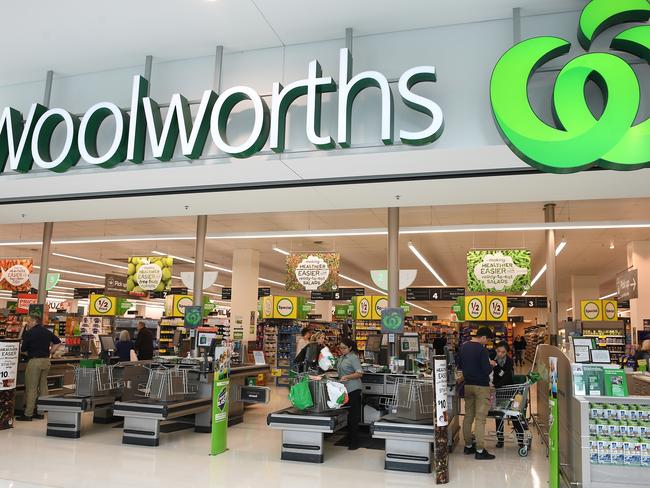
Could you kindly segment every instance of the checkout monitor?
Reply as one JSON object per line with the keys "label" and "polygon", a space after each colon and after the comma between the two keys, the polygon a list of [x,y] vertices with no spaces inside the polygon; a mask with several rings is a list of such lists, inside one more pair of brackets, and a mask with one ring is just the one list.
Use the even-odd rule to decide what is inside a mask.
{"label": "checkout monitor", "polygon": [[207,348],[211,346],[213,340],[217,340],[217,334],[214,332],[199,332],[197,339],[197,347],[205,347]]}
{"label": "checkout monitor", "polygon": [[116,347],[114,339],[111,335],[99,335],[99,338],[102,352],[115,351]]}
{"label": "checkout monitor", "polygon": [[400,340],[400,348],[402,353],[407,354],[405,353],[414,354],[419,354],[420,351],[419,346],[419,337],[416,335],[412,336],[408,336],[404,335]]}

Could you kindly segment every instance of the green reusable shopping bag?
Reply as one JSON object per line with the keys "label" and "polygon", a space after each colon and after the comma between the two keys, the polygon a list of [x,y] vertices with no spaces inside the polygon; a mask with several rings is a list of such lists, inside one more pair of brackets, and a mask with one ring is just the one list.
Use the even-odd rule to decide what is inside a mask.
{"label": "green reusable shopping bag", "polygon": [[313,407],[313,401],[309,387],[309,379],[305,376],[301,381],[292,386],[289,392],[289,399],[291,403],[296,409],[301,410]]}

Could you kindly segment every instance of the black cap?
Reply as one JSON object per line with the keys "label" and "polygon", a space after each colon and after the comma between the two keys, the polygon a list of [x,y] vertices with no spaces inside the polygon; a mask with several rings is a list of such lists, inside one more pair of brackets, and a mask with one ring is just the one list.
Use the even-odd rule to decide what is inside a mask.
{"label": "black cap", "polygon": [[493,336],[493,333],[489,327],[480,327],[477,331],[476,337],[486,337],[490,340]]}

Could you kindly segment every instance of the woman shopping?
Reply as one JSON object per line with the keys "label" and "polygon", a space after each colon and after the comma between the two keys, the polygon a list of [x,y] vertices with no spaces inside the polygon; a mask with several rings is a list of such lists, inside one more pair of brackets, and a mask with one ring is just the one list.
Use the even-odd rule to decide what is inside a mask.
{"label": "woman shopping", "polygon": [[308,344],[300,351],[295,360],[295,364],[297,365],[300,372],[314,372],[318,371],[318,363],[320,352],[326,345],[326,338],[324,332],[316,332],[311,335]]}
{"label": "woman shopping", "polygon": [[340,342],[339,348],[342,356],[337,360],[337,367],[339,375],[339,379],[345,386],[349,396],[348,431],[348,450],[355,450],[359,448],[358,428],[361,418],[361,396],[362,384],[361,380],[363,372],[359,358],[356,352],[356,342],[350,339],[345,339]]}

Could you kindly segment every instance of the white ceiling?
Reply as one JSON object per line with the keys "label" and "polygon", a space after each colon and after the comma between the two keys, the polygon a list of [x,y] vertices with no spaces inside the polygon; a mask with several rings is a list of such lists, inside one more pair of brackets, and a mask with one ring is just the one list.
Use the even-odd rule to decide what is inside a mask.
{"label": "white ceiling", "polygon": [[[233,249],[252,248],[260,251],[260,277],[284,282],[284,256],[272,250],[274,246],[294,251],[333,250],[341,253],[342,273],[366,283],[371,283],[369,269],[386,269],[386,236],[357,236],[349,237],[274,239],[238,239],[208,240],[206,251],[206,261],[231,269]],[[560,301],[569,302],[571,274],[594,275],[594,285],[600,287],[602,295],[613,292],[615,275],[627,267],[625,245],[632,240],[650,240],[650,229],[631,230],[575,230],[558,233],[557,239],[565,238],[568,244],[557,260]],[[533,274],[545,263],[543,230],[522,232],[492,232],[418,235],[411,238],[415,245],[449,285],[465,286],[465,254],[471,248],[525,247],[533,252]],[[275,231],[299,231],[333,229],[384,228],[387,224],[386,209],[360,209],[256,214],[216,215],[209,217],[208,233],[233,233]],[[543,222],[543,202],[514,204],[487,204],[402,208],[400,222],[402,227],[471,224],[491,224]],[[169,217],[165,218],[60,222],[54,225],[54,240],[84,237],[195,234],[195,217]],[[59,244],[54,246],[55,252],[113,263],[123,263],[129,255],[147,255],[154,250],[189,258],[194,257],[194,240],[181,241],[123,242],[92,244]],[[650,198],[634,199],[557,202],[556,219],[563,222],[647,220],[650,210]],[[401,269],[418,269],[415,286],[439,286],[437,282],[407,248],[408,238],[402,237],[400,246]],[[0,225],[0,240],[41,241],[42,224]],[[109,267],[52,256],[50,267],[101,275],[113,271]],[[0,257],[34,257],[36,264],[40,259],[40,245],[0,247]],[[192,271],[192,265],[176,261],[174,272]],[[221,272],[217,283],[228,286],[231,282],[231,274]],[[101,284],[102,280],[68,275],[64,278]],[[545,294],[545,282],[542,278],[530,294]],[[341,286],[356,286],[342,279]],[[273,287],[274,294],[280,292],[281,288]],[[423,304],[431,310],[435,304]],[[448,309],[448,303],[441,306]]]}
{"label": "white ceiling", "polygon": [[275,47],[285,45],[343,38],[345,27],[353,27],[355,37],[435,26],[509,18],[513,7],[522,7],[522,15],[528,15],[579,9],[585,4],[585,0],[480,0],[410,0],[403,2],[388,0],[331,0],[327,2],[308,0],[116,0],[100,3],[81,0],[23,0],[18,2],[3,2],[2,12],[4,21],[0,37],[0,55],[3,61],[0,71],[0,85],[42,80],[47,70],[54,70],[57,77],[141,65],[146,55],[151,54],[156,61],[162,61],[211,55],[216,45],[223,45],[227,52]]}

